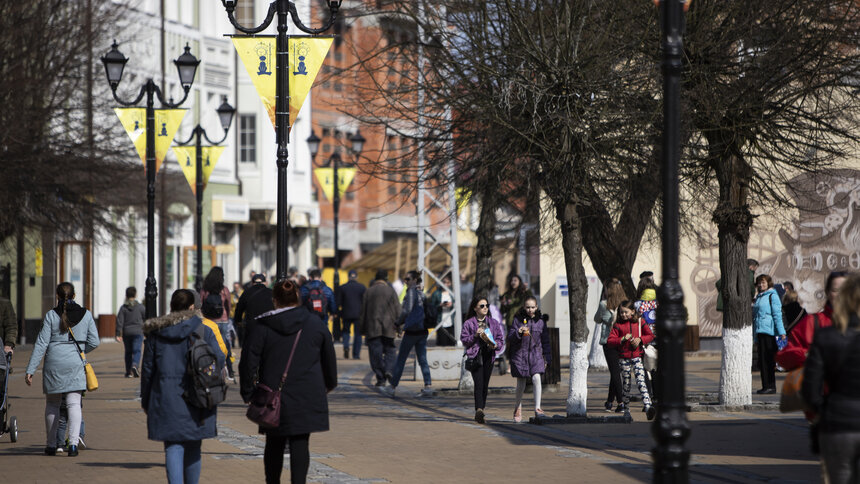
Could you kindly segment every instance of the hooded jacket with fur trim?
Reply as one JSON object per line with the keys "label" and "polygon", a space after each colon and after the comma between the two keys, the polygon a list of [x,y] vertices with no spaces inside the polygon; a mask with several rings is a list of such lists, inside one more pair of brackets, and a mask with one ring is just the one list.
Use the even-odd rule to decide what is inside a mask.
{"label": "hooded jacket with fur trim", "polygon": [[216,425],[217,409],[201,409],[187,404],[182,396],[186,388],[192,384],[186,373],[187,352],[191,333],[202,325],[205,340],[218,356],[219,369],[224,367],[225,357],[220,349],[214,333],[209,327],[205,326],[198,311],[189,310],[175,312],[145,321],[143,328],[145,338],[141,378],[141,405],[147,416],[148,439],[159,441],[193,441],[217,436]]}

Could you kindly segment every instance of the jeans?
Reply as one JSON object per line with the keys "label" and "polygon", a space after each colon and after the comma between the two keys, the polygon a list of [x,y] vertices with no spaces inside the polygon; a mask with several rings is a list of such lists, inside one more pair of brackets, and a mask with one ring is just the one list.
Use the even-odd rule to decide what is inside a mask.
{"label": "jeans", "polygon": [[621,369],[619,359],[619,355],[617,349],[608,345],[603,345],[603,350],[607,363],[610,374],[609,390],[608,391],[607,401],[611,403],[614,399],[619,405],[623,400],[623,395],[621,375]]}
{"label": "jeans", "polygon": [[126,375],[130,375],[132,371],[132,367],[139,368],[141,357],[141,351],[143,340],[143,335],[123,335],[123,342],[125,350],[125,369]]}
{"label": "jeans", "polygon": [[197,484],[201,473],[201,440],[176,442],[176,441],[164,441],[166,471],[169,484]]}
{"label": "jeans", "polygon": [[342,331],[343,345],[344,349],[348,349],[350,345],[350,330],[353,326],[356,331],[352,351],[354,359],[359,359],[362,345],[362,337],[358,329],[358,319],[344,319]]}
{"label": "jeans", "polygon": [[391,385],[395,387],[397,386],[404,370],[406,361],[413,347],[415,348],[416,356],[421,369],[425,387],[431,385],[431,375],[429,366],[426,355],[427,349],[427,336],[426,331],[422,334],[411,334],[407,333],[403,335],[398,353],[392,380]]}
{"label": "jeans", "polygon": [[482,365],[475,370],[471,372],[474,384],[474,393],[475,409],[484,409],[488,395],[489,383],[494,368],[493,363],[494,350],[484,348],[483,344],[477,357],[482,359]]}
{"label": "jeans", "polygon": [[309,434],[286,436],[267,434],[264,452],[264,469],[267,484],[273,484],[280,483],[281,474],[283,469],[283,458],[287,442],[289,442],[291,483],[296,484],[305,483],[310,462],[309,445]]}
{"label": "jeans", "polygon": [[46,397],[45,418],[46,432],[46,446],[55,448],[57,443],[57,436],[60,419],[60,409],[64,395],[66,399],[66,404],[68,415],[69,443],[74,446],[78,445],[81,427],[82,416],[81,411],[81,400],[82,392],[77,391],[64,394],[47,394]]}
{"label": "jeans", "polygon": [[371,369],[379,382],[384,382],[386,378],[386,374],[392,374],[394,369],[395,361],[397,353],[394,343],[394,339],[382,336],[367,338],[367,342]]}
{"label": "jeans", "polygon": [[234,372],[232,362],[232,336],[230,330],[230,321],[218,321],[217,324],[223,340],[227,349],[228,354],[226,356],[226,364],[228,371],[229,376],[232,377],[234,376]]}
{"label": "jeans", "polygon": [[827,473],[830,479],[830,484],[841,484],[854,483],[860,481],[860,432],[848,431],[849,432],[819,433],[821,457],[824,462]]}

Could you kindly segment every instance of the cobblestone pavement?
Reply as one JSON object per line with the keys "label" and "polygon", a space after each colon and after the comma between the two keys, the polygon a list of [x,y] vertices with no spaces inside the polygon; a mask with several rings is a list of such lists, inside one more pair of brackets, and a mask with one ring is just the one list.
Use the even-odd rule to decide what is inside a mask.
{"label": "cobblestone pavement", "polygon": [[[394,400],[374,389],[365,351],[361,360],[338,360],[340,386],[330,395],[331,431],[312,435],[309,481],[327,483],[393,482],[397,483],[482,482],[645,482],[651,479],[651,426],[637,402],[632,404],[633,423],[571,424],[539,426],[512,422],[514,378],[493,375],[485,425],[474,423],[472,397],[453,392],[457,382],[435,382],[436,397],[416,397],[422,383],[403,380]],[[100,389],[85,396],[83,403],[87,447],[77,458],[44,456],[44,400],[39,383],[27,388],[22,377],[30,351],[25,347],[16,351],[10,383],[10,413],[19,419],[19,442],[10,443],[8,434],[0,437],[0,483],[47,482],[144,483],[165,481],[162,443],[146,440],[146,418],[139,406],[138,380],[123,378],[122,345],[106,342],[89,356],[99,376]],[[800,414],[782,415],[774,410],[775,396],[753,396],[757,403],[744,412],[709,411],[688,413],[692,432],[687,446],[692,452],[690,474],[692,482],[817,482],[818,461],[809,451],[806,425]],[[218,437],[204,441],[202,483],[264,482],[262,459],[264,439],[244,416],[244,407],[234,387],[219,409]],[[718,388],[719,356],[687,359],[687,385],[690,395],[707,404]],[[607,374],[596,372],[589,376],[589,414],[605,417],[601,400],[605,397]],[[564,384],[554,392],[546,388],[542,408],[549,414],[564,414],[566,391]],[[532,394],[525,395],[523,417],[531,416]],[[286,469],[282,480],[290,479]]]}

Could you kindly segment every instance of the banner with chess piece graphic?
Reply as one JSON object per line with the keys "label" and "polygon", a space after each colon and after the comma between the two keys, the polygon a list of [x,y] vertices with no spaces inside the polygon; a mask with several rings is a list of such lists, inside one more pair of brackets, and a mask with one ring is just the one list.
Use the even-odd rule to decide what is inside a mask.
{"label": "banner with chess piece graphic", "polygon": [[[289,54],[289,125],[293,126],[334,39],[330,37],[308,37],[296,36],[289,38],[288,44]],[[264,105],[274,128],[276,124],[276,36],[256,36],[252,37],[234,36],[232,40],[235,48],[253,83]]]}
{"label": "banner with chess piece graphic", "polygon": [[[193,193],[196,195],[196,146],[173,146],[173,150],[176,156],[179,164]],[[221,155],[226,148],[223,146],[204,146],[202,149],[202,162],[203,190],[208,185],[208,181]]]}

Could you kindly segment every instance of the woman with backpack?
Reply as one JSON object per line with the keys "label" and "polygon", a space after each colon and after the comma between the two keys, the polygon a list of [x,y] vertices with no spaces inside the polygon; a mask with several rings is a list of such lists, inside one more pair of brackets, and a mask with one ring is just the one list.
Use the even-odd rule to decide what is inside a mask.
{"label": "woman with backpack", "polygon": [[283,280],[276,283],[273,290],[274,310],[261,315],[246,337],[239,365],[241,394],[244,401],[249,402],[257,385],[265,385],[271,389],[277,389],[282,382],[279,426],[274,428],[259,430],[266,435],[264,455],[266,483],[280,483],[285,449],[289,443],[291,483],[305,483],[310,460],[309,437],[311,433],[329,430],[327,394],[337,386],[337,365],[331,332],[306,307],[301,306],[298,288],[292,281]]}
{"label": "woman with backpack", "polygon": [[197,484],[201,471],[201,440],[216,436],[217,408],[202,408],[189,402],[183,394],[195,390],[191,375],[187,374],[189,348],[194,340],[202,334],[202,339],[211,349],[217,360],[217,375],[221,375],[225,359],[212,329],[205,326],[198,312],[194,310],[194,294],[189,289],[179,289],[172,294],[169,314],[145,321],[143,330],[145,335],[144,351],[141,375],[141,405],[147,417],[148,439],[164,442],[166,472],[169,483]]}
{"label": "woman with backpack", "polygon": [[393,374],[388,386],[384,387],[384,391],[390,396],[394,397],[396,388],[404,370],[407,359],[414,346],[417,360],[421,369],[424,383],[424,387],[418,396],[433,396],[430,370],[426,355],[427,347],[428,331],[425,327],[425,308],[428,303],[422,291],[422,281],[419,271],[409,271],[403,280],[407,286],[407,291],[403,302],[401,314],[398,324],[398,332],[402,331],[404,333],[400,344]]}
{"label": "woman with backpack", "polygon": [[232,349],[232,339],[230,333],[230,321],[229,316],[231,309],[231,294],[228,288],[224,284],[225,277],[223,269],[218,266],[213,266],[203,281],[200,295],[202,300],[206,300],[208,295],[213,294],[217,295],[221,298],[222,314],[212,319],[217,325],[222,338],[226,345],[227,349],[227,357],[226,361],[229,380],[234,382],[234,377]]}
{"label": "woman with backpack", "polygon": [[43,375],[43,392],[46,396],[45,419],[47,443],[44,451],[46,455],[56,455],[57,445],[56,438],[62,401],[65,396],[68,415],[69,443],[68,455],[72,457],[77,456],[82,418],[81,407],[81,398],[87,387],[82,353],[88,353],[97,347],[100,341],[92,314],[86,309],[74,302],[75,294],[74,287],[71,283],[63,282],[56,287],[57,306],[46,314],[32,352],[26,371],[25,382],[30,387],[37,368],[44,356]]}

